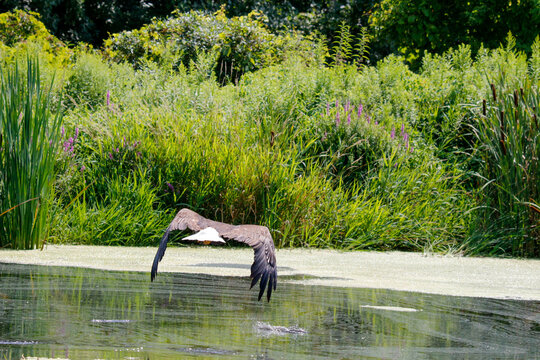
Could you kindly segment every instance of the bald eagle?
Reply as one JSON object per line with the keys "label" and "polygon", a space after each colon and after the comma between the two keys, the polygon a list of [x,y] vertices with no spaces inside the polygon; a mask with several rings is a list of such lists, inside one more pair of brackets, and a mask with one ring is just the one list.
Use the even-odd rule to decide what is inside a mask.
{"label": "bald eagle", "polygon": [[254,225],[232,225],[207,219],[191,210],[185,208],[180,210],[165,231],[154,259],[151,271],[151,282],[156,277],[158,265],[164,255],[169,237],[170,232],[176,230],[184,231],[188,229],[196,233],[183,239],[201,242],[205,244],[214,243],[225,243],[224,239],[237,241],[251,246],[254,250],[254,261],[251,267],[251,283],[250,290],[260,279],[260,288],[258,298],[259,301],[267,287],[267,300],[270,301],[272,291],[276,289],[277,283],[277,271],[274,242],[268,228],[264,226]]}

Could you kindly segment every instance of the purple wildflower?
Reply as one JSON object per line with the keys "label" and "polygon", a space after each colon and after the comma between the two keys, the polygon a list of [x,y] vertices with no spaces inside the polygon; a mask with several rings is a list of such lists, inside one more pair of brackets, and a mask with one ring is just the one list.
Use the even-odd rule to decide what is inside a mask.
{"label": "purple wildflower", "polygon": [[370,116],[366,114],[366,118],[368,123],[372,122],[371,121],[371,117]]}
{"label": "purple wildflower", "polygon": [[376,125],[378,125],[378,121],[376,119],[374,123]]}
{"label": "purple wildflower", "polygon": [[167,182],[166,183],[166,184],[168,187],[170,191],[174,193],[174,189],[173,185]]}
{"label": "purple wildflower", "polygon": [[393,139],[395,138],[395,127],[393,127],[390,135],[392,140]]}
{"label": "purple wildflower", "polygon": [[345,112],[348,112],[350,108],[350,102],[348,99],[345,105]]}
{"label": "purple wildflower", "polygon": [[51,139],[49,142],[50,146],[52,146],[53,142]]}
{"label": "purple wildflower", "polygon": [[119,152],[119,148],[117,147],[115,151],[118,153]]}
{"label": "purple wildflower", "polygon": [[406,149],[409,150],[409,134],[405,132],[404,136],[403,134],[403,139],[406,144]]}
{"label": "purple wildflower", "polygon": [[363,110],[363,106],[361,103],[358,107],[358,117],[359,119],[361,115]]}
{"label": "purple wildflower", "polygon": [[113,157],[113,154],[111,153],[109,153],[109,157],[112,161]]}
{"label": "purple wildflower", "polygon": [[340,118],[339,109],[336,113],[336,125],[337,127],[340,123]]}
{"label": "purple wildflower", "polygon": [[76,127],[75,132],[75,138],[76,140],[79,134],[79,129],[80,128]]}
{"label": "purple wildflower", "polygon": [[63,146],[64,152],[73,153],[74,149],[73,145],[74,141],[74,140],[71,136],[69,139],[64,142]]}
{"label": "purple wildflower", "polygon": [[401,131],[401,136],[403,137],[405,133],[405,130],[404,125],[402,122]]}
{"label": "purple wildflower", "polygon": [[347,118],[347,124],[350,125],[351,121],[351,115],[352,114],[348,113]]}
{"label": "purple wildflower", "polygon": [[84,165],[82,165],[80,169],[81,173],[82,172],[86,169]]}
{"label": "purple wildflower", "polygon": [[327,102],[326,111],[326,116],[329,116],[330,110],[330,104],[331,103]]}
{"label": "purple wildflower", "polygon": [[110,90],[107,91],[106,99],[107,107],[110,107]]}

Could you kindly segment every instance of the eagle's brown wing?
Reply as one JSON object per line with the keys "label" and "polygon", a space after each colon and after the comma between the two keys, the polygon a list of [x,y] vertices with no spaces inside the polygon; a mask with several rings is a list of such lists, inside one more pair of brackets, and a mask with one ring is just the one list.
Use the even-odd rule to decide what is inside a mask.
{"label": "eagle's brown wing", "polygon": [[275,290],[277,285],[277,270],[274,244],[270,232],[267,227],[255,225],[240,225],[236,226],[207,219],[203,217],[195,212],[188,209],[181,209],[166,230],[162,238],[152,266],[151,275],[151,281],[155,278],[159,261],[163,258],[167,245],[170,232],[176,230],[182,231],[188,229],[195,232],[200,231],[208,227],[214,228],[220,236],[227,239],[245,243],[252,247],[255,253],[254,262],[251,268],[251,288],[260,280],[260,289],[258,299],[260,300],[268,284],[267,298],[269,302],[271,296],[272,290]]}
{"label": "eagle's brown wing", "polygon": [[251,267],[251,289],[260,278],[260,288],[258,300],[260,300],[268,284],[267,299],[269,302],[273,290],[275,290],[277,285],[277,269],[274,244],[269,230],[266,226],[250,225],[239,225],[225,231],[218,231],[220,236],[224,238],[229,239],[248,244],[254,249],[254,261]]}

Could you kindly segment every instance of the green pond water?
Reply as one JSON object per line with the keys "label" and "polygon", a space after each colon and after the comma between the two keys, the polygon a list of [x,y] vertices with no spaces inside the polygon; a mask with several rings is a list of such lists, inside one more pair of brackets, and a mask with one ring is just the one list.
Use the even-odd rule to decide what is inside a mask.
{"label": "green pond water", "polygon": [[149,273],[119,272],[74,268],[0,264],[0,359],[19,359],[23,356],[80,359],[393,359],[540,359],[540,302],[443,296],[375,289],[342,288],[299,285],[287,282],[293,278],[281,277],[270,303],[256,301],[257,290],[248,291],[249,279],[183,274],[160,273],[155,282],[151,284]]}

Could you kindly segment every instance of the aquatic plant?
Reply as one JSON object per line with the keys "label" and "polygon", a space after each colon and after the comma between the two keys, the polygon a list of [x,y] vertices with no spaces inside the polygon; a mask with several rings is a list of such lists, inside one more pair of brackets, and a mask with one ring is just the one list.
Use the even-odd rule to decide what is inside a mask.
{"label": "aquatic plant", "polygon": [[[475,211],[476,221],[469,243],[471,252],[485,252],[493,254],[509,254],[513,256],[522,256],[526,254],[536,256],[540,255],[540,140],[539,116],[540,94],[537,81],[526,75],[519,79],[510,79],[511,75],[501,72],[496,80],[490,83],[490,96],[483,100],[477,111],[476,121],[472,128],[477,139],[477,148],[474,154],[475,159],[480,165],[477,175],[481,190],[477,193],[478,207]],[[511,87],[517,83],[519,87]]]}
{"label": "aquatic plant", "polygon": [[29,57],[26,64],[26,73],[17,64],[0,70],[0,125],[2,141],[0,145],[0,163],[2,170],[0,177],[0,209],[13,209],[0,217],[0,247],[8,247],[20,249],[28,249],[40,246],[47,237],[48,229],[48,213],[53,195],[54,167],[62,120],[62,113],[57,109],[51,109],[50,105],[51,97],[50,88],[43,88],[40,79],[40,69],[38,61]]}

